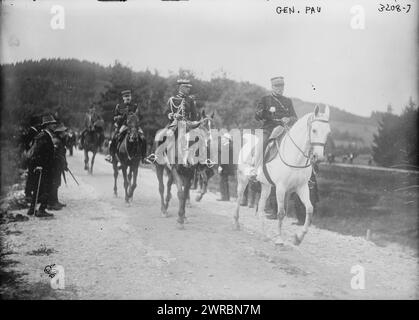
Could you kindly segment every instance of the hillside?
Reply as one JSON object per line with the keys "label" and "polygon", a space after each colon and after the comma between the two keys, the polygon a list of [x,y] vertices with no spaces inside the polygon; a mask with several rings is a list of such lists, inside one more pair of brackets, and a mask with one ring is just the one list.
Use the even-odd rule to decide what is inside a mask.
{"label": "hillside", "polygon": [[[333,106],[330,106],[331,114],[331,120],[332,136],[336,146],[348,146],[352,143],[355,143],[357,147],[370,147],[373,142],[373,136],[377,131],[378,122],[376,118],[370,118],[359,116]],[[297,98],[292,98],[295,109],[298,116],[305,114],[312,111],[315,105],[314,103],[303,101]],[[322,103],[321,106],[325,106]]]}
{"label": "hillside", "polygon": [[[1,101],[2,119],[2,133],[6,133],[18,125],[26,126],[31,116],[43,112],[57,112],[60,118],[68,125],[77,127],[81,125],[84,113],[92,102],[96,102],[104,115],[106,121],[110,123],[114,106],[118,103],[120,91],[127,88],[132,89],[134,98],[142,107],[144,115],[143,125],[147,135],[150,139],[156,130],[167,121],[161,117],[168,97],[176,91],[176,80],[178,76],[190,78],[194,84],[194,91],[197,95],[199,105],[217,112],[217,126],[230,128],[234,127],[253,128],[259,125],[254,118],[255,101],[267,92],[264,88],[248,82],[238,82],[224,78],[218,78],[207,81],[198,80],[191,71],[179,70],[179,73],[168,78],[162,77],[156,72],[145,71],[135,72],[117,62],[113,65],[105,67],[95,63],[73,59],[43,59],[39,61],[28,61],[1,66],[4,94]],[[347,146],[352,143],[359,147],[370,147],[376,130],[377,119],[362,117],[332,106],[331,113],[332,137],[336,146]],[[293,97],[294,106],[298,115],[313,111],[315,104]]]}

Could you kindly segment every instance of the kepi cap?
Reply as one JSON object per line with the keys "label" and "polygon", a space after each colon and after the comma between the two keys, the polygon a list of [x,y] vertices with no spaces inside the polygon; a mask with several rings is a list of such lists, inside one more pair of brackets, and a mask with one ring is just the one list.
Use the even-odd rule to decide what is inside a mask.
{"label": "kepi cap", "polygon": [[177,79],[177,84],[181,86],[190,87],[192,87],[192,85],[191,85],[189,80],[185,79],[179,79],[178,81]]}
{"label": "kepi cap", "polygon": [[124,96],[132,95],[131,94],[131,90],[123,90],[122,92],[121,90],[121,95]]}
{"label": "kepi cap", "polygon": [[280,76],[276,77],[271,78],[271,82],[272,86],[283,85],[284,85],[284,77]]}
{"label": "kepi cap", "polygon": [[48,114],[50,115],[46,115],[42,117],[42,121],[41,126],[45,126],[49,124],[57,124],[57,122],[52,115]]}

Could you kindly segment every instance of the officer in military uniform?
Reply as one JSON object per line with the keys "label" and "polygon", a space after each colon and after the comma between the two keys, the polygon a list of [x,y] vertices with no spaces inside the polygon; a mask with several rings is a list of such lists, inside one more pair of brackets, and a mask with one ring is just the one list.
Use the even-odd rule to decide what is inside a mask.
{"label": "officer in military uniform", "polygon": [[[109,154],[105,160],[112,163],[112,160],[115,156],[118,143],[122,141],[125,135],[125,133],[127,128],[126,123],[128,114],[135,113],[140,121],[142,118],[139,106],[132,102],[132,96],[130,90],[123,90],[121,93],[123,101],[123,104],[117,104],[114,110],[114,114],[113,118],[115,131],[110,143],[109,148]],[[141,128],[139,128],[140,140],[145,141],[143,132]]]}
{"label": "officer in military uniform", "polygon": [[[35,174],[36,188],[33,193],[30,207],[27,213],[29,215],[34,215],[38,217],[50,217],[54,215],[45,210],[47,207],[52,179],[52,172],[54,157],[54,152],[53,133],[56,126],[57,122],[52,115],[42,116],[41,132],[35,137],[33,146],[29,150],[29,170],[32,170]],[[37,202],[39,202],[40,206],[38,211],[35,211]]]}
{"label": "officer in military uniform", "polygon": [[[199,126],[199,117],[194,96],[190,96],[191,85],[189,80],[184,79],[180,79],[176,82],[179,85],[178,94],[169,98],[167,104],[166,114],[170,122],[167,126],[156,135],[154,148],[156,149],[158,144],[163,141],[164,136],[173,135],[176,131],[179,120],[187,123],[191,128]],[[154,162],[157,156],[153,153],[147,157],[147,162]],[[168,153],[170,149],[175,145],[167,145]]]}
{"label": "officer in military uniform", "polygon": [[80,149],[82,149],[84,144],[84,140],[88,130],[92,130],[96,131],[99,135],[99,141],[100,149],[103,144],[104,138],[104,121],[102,117],[97,113],[95,104],[91,104],[88,111],[85,115],[84,124],[84,128],[80,135]]}
{"label": "officer in military uniform", "polygon": [[[298,119],[291,100],[283,95],[285,82],[283,77],[275,77],[271,79],[272,92],[270,95],[264,96],[258,104],[255,118],[260,121],[264,121],[261,127],[263,131],[263,146],[262,153],[256,151],[255,160],[255,166],[250,172],[251,180],[255,181],[259,170],[261,170],[263,162],[263,155],[272,131],[278,126],[291,125]],[[268,218],[276,218],[277,207],[276,198],[276,192],[275,187],[271,187],[271,192],[266,202],[265,211],[271,214]]]}
{"label": "officer in military uniform", "polygon": [[52,210],[60,210],[67,205],[66,204],[60,203],[58,199],[58,189],[61,185],[61,176],[63,175],[64,171],[68,171],[66,156],[65,141],[64,141],[67,128],[63,125],[59,125],[54,131],[53,139],[54,147],[54,156],[52,170],[51,169],[52,180],[47,209]]}

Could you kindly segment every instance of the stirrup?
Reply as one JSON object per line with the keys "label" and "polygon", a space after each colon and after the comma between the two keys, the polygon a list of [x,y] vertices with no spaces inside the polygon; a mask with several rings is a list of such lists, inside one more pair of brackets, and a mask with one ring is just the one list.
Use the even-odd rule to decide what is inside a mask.
{"label": "stirrup", "polygon": [[110,155],[109,155],[105,157],[105,161],[110,162],[108,163],[113,163],[113,157]]}
{"label": "stirrup", "polygon": [[158,157],[153,153],[149,155],[150,156],[145,157],[145,161],[146,161],[151,164],[154,164],[156,161]]}
{"label": "stirrup", "polygon": [[217,162],[210,160],[212,159],[207,158],[205,161],[205,165],[206,164],[208,168],[212,168],[216,163]]}

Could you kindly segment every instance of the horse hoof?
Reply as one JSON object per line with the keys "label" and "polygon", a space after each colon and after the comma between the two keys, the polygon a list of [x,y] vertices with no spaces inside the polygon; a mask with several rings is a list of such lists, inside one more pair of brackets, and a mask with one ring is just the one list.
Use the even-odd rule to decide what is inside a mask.
{"label": "horse hoof", "polygon": [[238,223],[234,223],[233,226],[233,231],[240,231],[240,224]]}
{"label": "horse hoof", "polygon": [[296,233],[295,235],[294,233],[293,244],[298,246],[301,242],[301,240]]}
{"label": "horse hoof", "polygon": [[200,202],[202,198],[202,196],[197,196],[195,199],[196,202]]}
{"label": "horse hoof", "polygon": [[279,238],[277,240],[276,238],[275,245],[275,246],[279,247],[283,247],[284,246],[284,242],[283,239]]}
{"label": "horse hoof", "polygon": [[177,226],[177,228],[180,230],[184,230],[185,228],[183,223],[179,223],[178,221]]}
{"label": "horse hoof", "polygon": [[188,224],[189,222],[189,221],[185,216],[184,221],[184,223]]}
{"label": "horse hoof", "polygon": [[163,212],[162,210],[161,215],[163,218],[167,218],[168,217],[168,213],[167,212]]}

